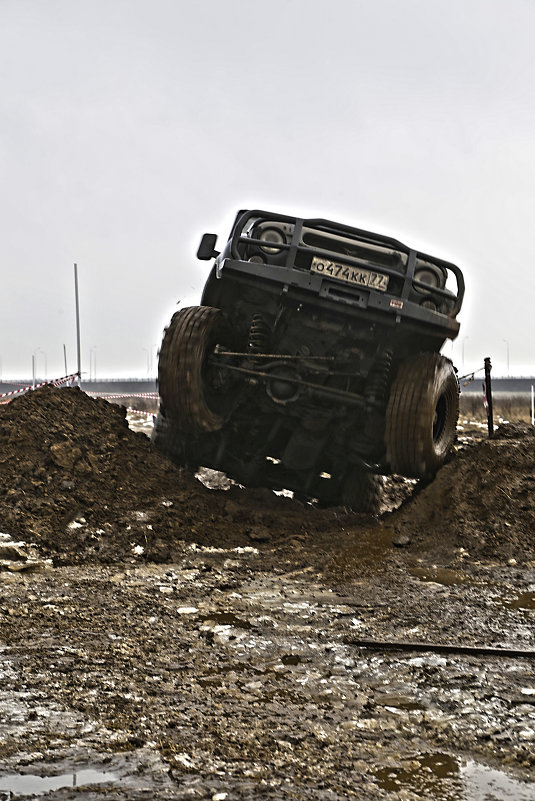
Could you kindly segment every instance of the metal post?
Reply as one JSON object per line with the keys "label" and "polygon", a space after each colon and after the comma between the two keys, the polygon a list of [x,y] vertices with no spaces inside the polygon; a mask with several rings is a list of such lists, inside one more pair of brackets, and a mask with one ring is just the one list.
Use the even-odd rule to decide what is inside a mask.
{"label": "metal post", "polygon": [[531,423],[533,427],[535,424],[535,390],[534,385],[531,385]]}
{"label": "metal post", "polygon": [[68,374],[67,364],[66,345],[64,344],[63,343],[64,361],[64,365],[65,371],[64,375],[67,376]]}
{"label": "metal post", "polygon": [[489,438],[492,438],[494,433],[493,416],[492,390],[491,385],[491,372],[492,366],[490,357],[486,357],[484,360],[485,378],[485,394],[487,410],[488,428]]}
{"label": "metal post", "polygon": [[76,315],[77,350],[77,372],[78,378],[77,382],[79,387],[81,386],[81,356],[80,333],[79,303],[78,282],[78,276],[77,265],[75,262],[74,267],[75,293]]}
{"label": "metal post", "polygon": [[32,388],[35,388],[36,381],[35,366],[35,354],[32,354]]}

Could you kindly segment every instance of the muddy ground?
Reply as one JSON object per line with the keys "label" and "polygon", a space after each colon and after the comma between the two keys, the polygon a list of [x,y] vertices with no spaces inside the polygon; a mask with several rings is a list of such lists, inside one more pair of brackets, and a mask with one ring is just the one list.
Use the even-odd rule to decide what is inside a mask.
{"label": "muddy ground", "polygon": [[[109,799],[407,799],[535,799],[535,699],[534,640],[535,590],[535,438],[529,425],[504,425],[492,441],[461,428],[457,450],[432,484],[421,490],[397,481],[387,483],[385,511],[412,494],[396,512],[386,511],[378,518],[350,515],[343,509],[320,511],[266,491],[211,490],[158,455],[144,433],[131,431],[122,409],[72,389],[43,388],[0,408],[0,798]],[[459,645],[453,653],[434,652],[426,645]],[[413,642],[414,650],[399,651],[388,645],[396,641]],[[507,648],[507,656],[484,650]]]}

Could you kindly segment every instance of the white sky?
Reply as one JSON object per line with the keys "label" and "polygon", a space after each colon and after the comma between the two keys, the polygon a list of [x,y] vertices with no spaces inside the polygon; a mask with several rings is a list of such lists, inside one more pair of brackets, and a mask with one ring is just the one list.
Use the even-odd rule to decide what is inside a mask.
{"label": "white sky", "polygon": [[38,375],[62,376],[64,343],[70,371],[76,369],[73,262],[78,263],[82,330],[82,369],[99,377],[146,376],[176,303],[197,303],[210,265],[194,258],[203,231],[218,232],[222,246],[238,208],[259,208],[330,219],[393,236],[414,247],[457,263],[464,272],[468,290],[458,340],[444,349],[463,373],[481,367],[485,356],[491,356],[495,375],[511,374],[535,375],[533,344],[535,282],[531,221],[535,206],[535,2],[524,0],[233,0],[0,0],[0,268],[1,272],[0,365],[2,378],[31,377],[33,354]]}

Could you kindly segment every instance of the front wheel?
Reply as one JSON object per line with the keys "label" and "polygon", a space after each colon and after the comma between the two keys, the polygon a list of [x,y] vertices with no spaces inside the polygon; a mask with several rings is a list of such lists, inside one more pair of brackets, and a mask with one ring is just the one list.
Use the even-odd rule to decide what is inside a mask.
{"label": "front wheel", "polygon": [[392,471],[408,477],[430,479],[445,461],[455,439],[459,408],[459,390],[455,371],[451,362],[438,353],[423,353],[402,363],[392,384],[385,420],[385,439],[387,458]]}
{"label": "front wheel", "polygon": [[230,409],[232,400],[232,387],[228,372],[210,361],[216,345],[229,343],[230,334],[222,312],[217,308],[197,306],[185,308],[175,313],[164,335],[159,358],[158,374],[159,392],[168,417],[184,432],[197,433],[216,431],[222,428]]}

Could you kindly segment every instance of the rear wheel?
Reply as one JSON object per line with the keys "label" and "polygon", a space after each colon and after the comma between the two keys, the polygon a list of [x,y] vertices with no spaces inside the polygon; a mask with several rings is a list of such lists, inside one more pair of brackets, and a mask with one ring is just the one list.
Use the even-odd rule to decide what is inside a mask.
{"label": "rear wheel", "polygon": [[388,461],[392,471],[410,477],[426,479],[432,477],[445,460],[455,439],[459,407],[459,388],[453,365],[449,360],[437,353],[423,353],[402,363],[392,385],[386,414],[385,439]]}
{"label": "rear wheel", "polygon": [[354,466],[350,466],[341,480],[335,478],[327,479],[318,479],[311,492],[316,498],[320,507],[325,508],[336,506],[344,506],[356,513],[378,514],[382,496],[382,478],[361,468]]}
{"label": "rear wheel", "polygon": [[378,514],[382,492],[382,477],[355,467],[354,467],[349,470],[342,482],[340,499],[342,504],[355,512],[360,512],[370,514]]}
{"label": "rear wheel", "polygon": [[183,309],[175,313],[164,335],[160,352],[158,372],[159,390],[168,418],[184,432],[200,433],[220,430],[223,425],[231,407],[231,380],[227,371],[210,362],[209,358],[213,353],[216,345],[227,343],[230,337],[229,330],[221,311],[211,307],[196,306]]}

